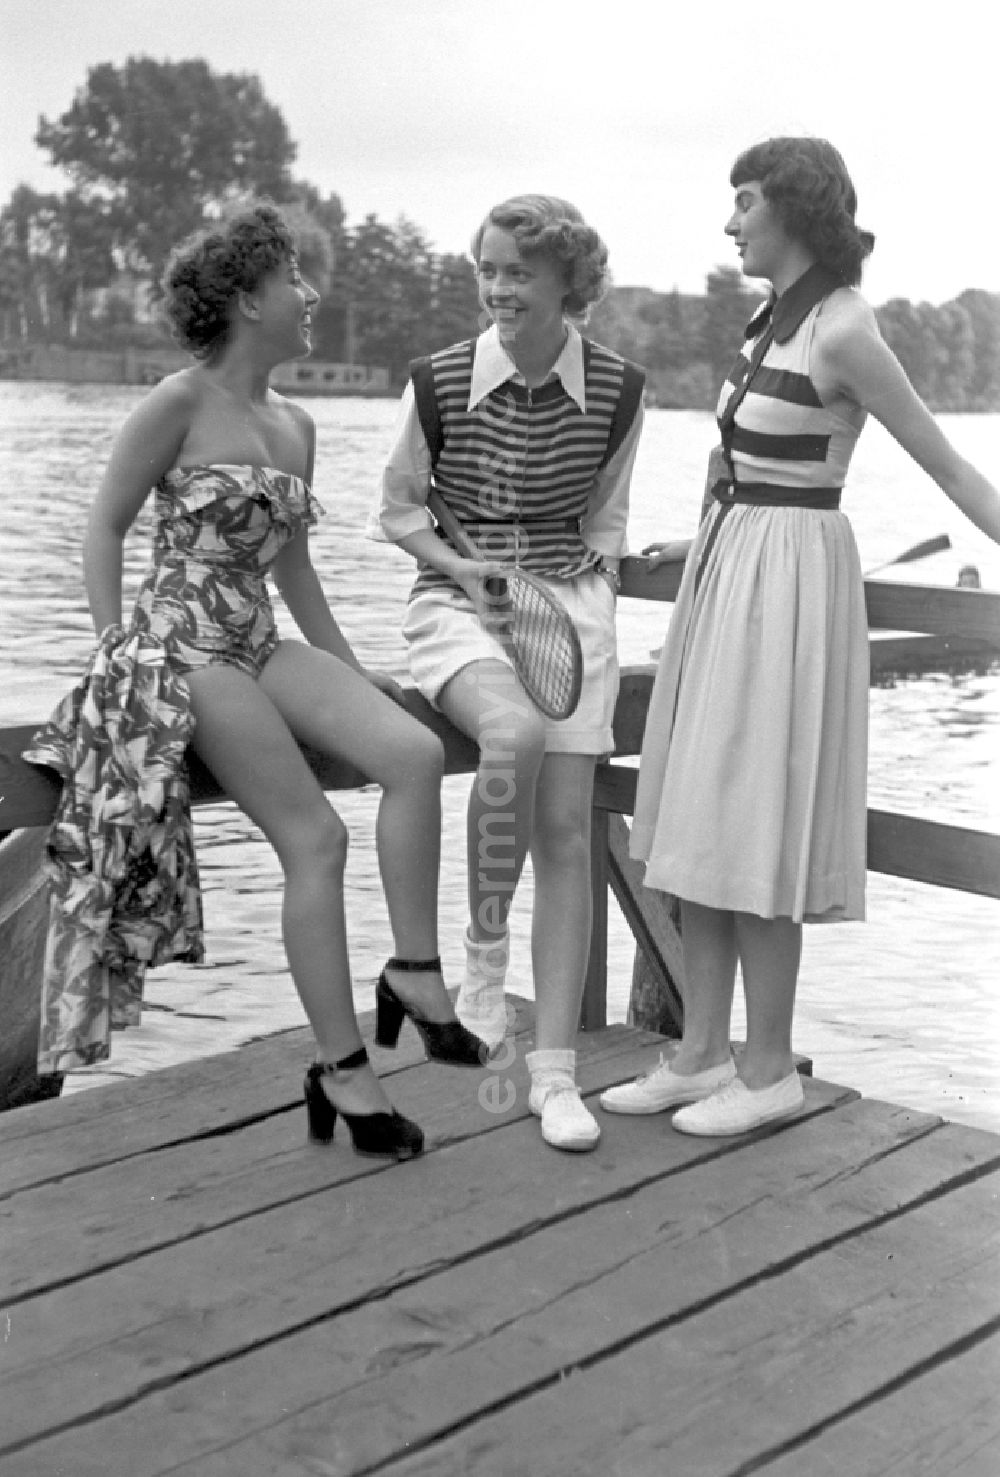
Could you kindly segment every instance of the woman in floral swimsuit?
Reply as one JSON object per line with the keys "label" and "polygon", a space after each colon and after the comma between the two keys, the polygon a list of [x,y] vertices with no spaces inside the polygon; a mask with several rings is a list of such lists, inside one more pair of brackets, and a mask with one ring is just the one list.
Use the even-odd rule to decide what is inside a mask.
{"label": "woman in floral swimsuit", "polygon": [[[414,1020],[432,1058],[478,1066],[483,1044],[457,1022],[441,977],[436,924],[443,752],[439,739],[400,708],[393,679],[364,672],[330,611],[309,555],[308,529],[321,510],[311,493],[315,428],[309,414],[268,387],[273,367],[308,352],[316,292],[300,277],[293,237],[273,206],[258,204],[177,248],[165,272],[165,310],[196,363],[162,381],[129,417],[119,435],[90,516],[83,550],[87,592],[100,643],[85,679],[36,738],[32,757],[63,774],[63,801],[50,843],[54,896],[40,1058],[48,1071],[63,1071],[107,1055],[107,1025],[137,1015],[144,966],[171,957],[200,958],[200,907],[181,762],[188,743],[273,845],[284,871],[283,932],[291,973],[317,1039],[317,1061],[305,1078],[312,1138],[328,1142],[339,1110],[359,1151],[406,1158],[422,1149],[421,1129],[393,1110],[363,1048],[353,1004],[343,904],[347,832],[299,750],[301,742],[356,764],[383,788],[377,826],[378,855],[396,949],[377,985],[378,1040],[394,1045],[404,1012]],[[124,536],[155,487],[154,555],[128,631],[122,629],[122,557]],[[279,640],[265,582],[269,570],[306,642]]]}

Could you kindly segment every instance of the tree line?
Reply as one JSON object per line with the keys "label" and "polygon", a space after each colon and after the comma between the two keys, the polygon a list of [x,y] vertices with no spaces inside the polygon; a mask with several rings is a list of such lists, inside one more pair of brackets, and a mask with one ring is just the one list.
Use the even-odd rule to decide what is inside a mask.
{"label": "tree line", "polygon": [[[280,111],[267,100],[258,77],[215,73],[200,59],[171,63],[135,56],[120,67],[105,62],[92,68],[68,110],[55,120],[41,119],[34,140],[71,182],[61,195],[19,185],[0,211],[0,343],[44,342],[90,347],[162,345],[167,333],[155,316],[156,284],[170,246],[242,197],[264,195],[281,206],[297,231],[304,272],[323,294],[314,322],[314,353],[319,359],[386,366],[394,387],[403,385],[409,359],[479,331],[480,315],[473,264],[462,254],[436,253],[420,227],[402,215],[389,224],[372,214],[349,226],[340,196],[323,194],[293,173],[296,150]],[[711,409],[758,296],[747,290],[737,269],[722,266],[708,273],[703,295],[614,287],[592,313],[588,333],[646,368],[651,400],[665,407]],[[1000,411],[1000,296],[972,288],[941,307],[896,298],[876,309],[880,327],[921,397],[935,410]]]}

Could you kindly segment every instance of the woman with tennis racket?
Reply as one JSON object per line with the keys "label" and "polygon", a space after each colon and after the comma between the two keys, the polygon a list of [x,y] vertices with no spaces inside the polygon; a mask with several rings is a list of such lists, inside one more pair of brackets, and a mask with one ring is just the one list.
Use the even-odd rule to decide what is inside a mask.
{"label": "woman with tennis racket", "polygon": [[467,966],[457,1005],[459,1018],[480,1037],[496,1044],[505,1034],[509,907],[529,851],[534,873],[532,956],[536,1003],[536,1049],[527,1056],[532,1081],[530,1106],[541,1118],[543,1138],[559,1148],[581,1150],[594,1146],[600,1130],[575,1089],[575,1040],[590,939],[590,819],[595,761],[613,749],[612,721],[618,686],[615,615],[619,560],[625,551],[629,485],[642,419],[642,374],[611,352],[581,337],[576,325],[605,289],[607,248],[574,206],[553,197],[526,194],[491,208],[472,241],[482,305],[492,324],[478,337],[415,362],[384,477],[379,520],[382,533],[416,558],[419,565],[404,624],[413,678],[424,695],[481,748],[469,805]]}
{"label": "woman with tennis racket", "polygon": [[[768,280],[773,294],[749,323],[746,342],[720,398],[721,465],[686,567],[651,698],[638,783],[631,851],[646,863],[645,883],[681,898],[685,971],[683,1039],[674,1056],[640,1079],[602,1093],[601,1106],[620,1113],[654,1113],[679,1105],[672,1126],[689,1134],[737,1134],[798,1112],[804,1096],[792,1053],[791,1029],[804,923],[863,919],[866,877],[866,774],[869,650],[862,574],[851,527],[839,504],[851,456],[867,415],[874,415],[965,515],[992,539],[1000,542],[1000,495],[948,442],[880,335],[874,312],[855,289],[874,239],[855,225],[856,194],[840,154],[821,138],[777,138],[755,146],[738,157],[731,174],[736,206],[727,225],[748,276]],[[741,965],[747,1012],[747,1044],[737,1067],[730,1052],[730,1021],[737,963]],[[681,552],[666,544],[661,559]]]}

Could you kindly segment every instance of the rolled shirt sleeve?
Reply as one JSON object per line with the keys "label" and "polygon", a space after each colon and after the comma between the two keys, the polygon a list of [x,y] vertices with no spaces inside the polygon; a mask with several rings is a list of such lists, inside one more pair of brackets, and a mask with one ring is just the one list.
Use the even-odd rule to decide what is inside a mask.
{"label": "rolled shirt sleeve", "polygon": [[411,381],[404,390],[391,449],[383,471],[379,503],[369,519],[366,534],[372,540],[394,542],[434,526],[426,505],[431,479],[431,456],[417,413],[413,388]]}
{"label": "rolled shirt sleeve", "polygon": [[627,530],[631,478],[644,418],[641,402],[631,426],[621,445],[604,468],[597,475],[590,509],[581,522],[581,534],[587,546],[609,559],[618,561],[628,553]]}

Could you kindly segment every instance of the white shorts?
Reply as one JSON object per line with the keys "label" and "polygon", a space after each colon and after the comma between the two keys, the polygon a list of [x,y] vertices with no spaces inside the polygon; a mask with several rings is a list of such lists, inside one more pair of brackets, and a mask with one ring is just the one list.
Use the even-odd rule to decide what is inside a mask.
{"label": "white shorts", "polygon": [[[543,583],[563,602],[577,630],[583,652],[583,682],[579,704],[570,718],[558,721],[545,718],[547,752],[607,755],[614,751],[613,719],[619,684],[614,595],[607,581],[593,570],[569,580],[543,578]],[[510,667],[510,659],[501,644],[484,629],[468,596],[456,587],[422,591],[410,600],[403,626],[413,681],[424,697],[434,706],[443,687],[468,664],[483,660],[498,661]]]}

